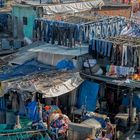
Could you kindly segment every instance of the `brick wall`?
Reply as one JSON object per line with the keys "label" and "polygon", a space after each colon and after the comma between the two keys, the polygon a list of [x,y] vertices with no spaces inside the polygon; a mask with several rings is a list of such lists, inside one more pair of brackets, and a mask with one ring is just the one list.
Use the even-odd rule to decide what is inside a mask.
{"label": "brick wall", "polygon": [[121,8],[113,8],[115,9],[111,8],[106,9],[108,8],[104,9],[103,7],[101,10],[97,10],[98,14],[104,15],[117,16],[123,16],[127,18],[130,18],[131,12],[131,7],[127,8],[123,8],[119,7]]}

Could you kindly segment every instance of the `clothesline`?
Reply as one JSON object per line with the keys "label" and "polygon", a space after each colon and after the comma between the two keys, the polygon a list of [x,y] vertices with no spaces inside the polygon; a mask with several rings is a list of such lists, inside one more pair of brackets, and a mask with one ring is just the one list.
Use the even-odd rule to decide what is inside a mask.
{"label": "clothesline", "polygon": [[33,134],[37,133],[35,134],[39,133],[38,134],[42,132],[48,132],[48,130],[36,130],[32,131],[27,131],[13,132],[14,133],[11,132],[7,133],[9,132],[1,133],[0,132],[0,136],[7,136],[21,134]]}
{"label": "clothesline", "polygon": [[[127,38],[124,36],[120,36],[116,37],[112,37],[106,38],[106,40],[111,41],[113,44],[113,41],[115,43],[122,44],[127,43],[125,44],[130,44],[135,47],[139,47],[140,46],[140,42],[139,38],[133,38],[135,37],[131,38],[133,37],[127,37]],[[116,41],[114,41],[114,40],[115,40]],[[135,44],[136,43],[138,44]]]}
{"label": "clothesline", "polygon": [[[125,36],[120,36],[118,37],[111,37],[103,39],[101,38],[94,38],[92,39],[103,41],[110,42],[116,44],[129,44],[133,47],[140,47],[140,42],[139,38],[134,38],[130,37],[132,38],[127,37],[127,39],[123,38],[121,38]],[[132,44],[134,43],[139,43],[137,44]],[[137,41],[139,42],[136,42]]]}
{"label": "clothesline", "polygon": [[[95,23],[99,23],[104,21],[108,21],[109,22],[111,20],[116,20],[115,21],[111,21],[111,23],[117,22],[116,21],[117,19],[118,21],[121,17],[122,20],[122,17],[117,16],[113,17],[115,16],[110,17],[106,16],[107,17],[96,16],[92,17],[91,15],[90,17],[83,15],[84,16],[78,15],[80,16],[75,15],[77,16],[71,16],[63,20],[58,21],[54,20],[57,24],[57,22],[62,22],[63,23],[64,22],[68,24],[75,24],[76,23],[82,25],[86,25]],[[37,18],[34,20],[46,21],[50,21],[44,18]],[[77,21],[78,17],[81,22],[77,22]],[[82,23],[83,22],[85,23]]]}
{"label": "clothesline", "polygon": [[[86,22],[88,23],[83,23],[83,25],[91,24],[96,23],[105,22],[103,21],[108,21],[108,22],[113,19],[114,21],[111,21],[111,23],[117,22],[115,21],[117,20],[118,20],[123,17],[117,17],[119,16],[115,17],[110,17],[104,18],[104,17],[101,19],[96,21]],[[125,19],[125,18],[124,17],[124,19]]]}
{"label": "clothesline", "polygon": [[126,19],[127,22],[130,23],[137,25],[139,28],[140,26],[138,23],[136,23],[138,22],[133,19]]}
{"label": "clothesline", "polygon": [[97,38],[92,38],[95,40],[104,41],[105,42],[109,42],[115,44],[123,44],[127,42],[114,41],[113,39],[113,41],[108,39],[107,37],[107,39]]}
{"label": "clothesline", "polygon": [[75,22],[73,23],[77,22],[78,19],[80,24],[81,22],[82,24],[90,22],[96,22],[106,17],[97,16],[85,15],[76,15],[74,16],[70,16],[65,19],[64,20],[64,21],[72,23],[70,22]]}

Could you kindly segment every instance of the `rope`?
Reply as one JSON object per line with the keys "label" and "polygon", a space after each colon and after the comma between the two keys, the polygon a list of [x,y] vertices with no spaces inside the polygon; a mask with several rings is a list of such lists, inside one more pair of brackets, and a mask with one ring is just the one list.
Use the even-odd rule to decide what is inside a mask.
{"label": "rope", "polygon": [[[13,133],[10,131],[10,132],[6,131],[4,132],[4,129],[3,132],[0,133],[0,136],[10,136],[10,135],[17,135],[18,133],[20,136],[21,134],[36,134],[36,133],[40,133],[40,132],[47,132],[47,133],[51,133],[51,132],[49,132],[48,130],[34,130],[34,131],[25,131],[21,129],[20,132],[14,132]],[[4,133],[4,134],[3,134]]]}

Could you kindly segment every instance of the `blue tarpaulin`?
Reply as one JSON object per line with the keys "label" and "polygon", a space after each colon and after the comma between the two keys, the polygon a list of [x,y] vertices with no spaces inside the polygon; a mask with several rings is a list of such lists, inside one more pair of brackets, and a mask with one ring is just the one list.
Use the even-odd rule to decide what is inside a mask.
{"label": "blue tarpaulin", "polygon": [[[138,95],[134,95],[133,100],[133,106],[137,108],[139,111],[140,109],[140,97]],[[130,98],[129,96],[124,96],[122,101],[122,105],[127,106],[129,106]]]}
{"label": "blue tarpaulin", "polygon": [[32,61],[29,61],[21,65],[19,65],[15,67],[3,72],[3,73],[0,74],[0,78],[1,82],[3,80],[9,80],[7,79],[15,78],[28,75],[39,72],[46,71],[50,71],[52,70],[52,66],[48,65],[43,65],[45,64],[39,63],[39,62],[35,60],[30,60]]}
{"label": "blue tarpaulin", "polygon": [[72,61],[65,59],[63,60],[62,60],[59,62],[58,62],[56,66],[58,70],[62,70],[65,69],[70,70],[74,69],[74,66]]}
{"label": "blue tarpaulin", "polygon": [[95,111],[96,107],[97,97],[99,89],[99,84],[92,82],[88,81],[84,81],[80,87],[78,95],[78,97],[77,104],[79,109],[80,107],[81,109],[82,105],[86,106],[86,109],[89,111]]}

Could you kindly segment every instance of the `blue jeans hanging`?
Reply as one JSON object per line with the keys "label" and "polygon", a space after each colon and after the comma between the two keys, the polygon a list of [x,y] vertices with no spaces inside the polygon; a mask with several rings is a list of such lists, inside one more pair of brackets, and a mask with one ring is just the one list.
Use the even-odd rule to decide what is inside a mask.
{"label": "blue jeans hanging", "polygon": [[96,41],[96,45],[97,49],[96,47],[98,53],[100,53],[101,47],[101,41],[99,40]]}
{"label": "blue jeans hanging", "polygon": [[110,57],[112,46],[113,48],[113,43],[109,42],[107,44],[108,47],[107,56]]}

